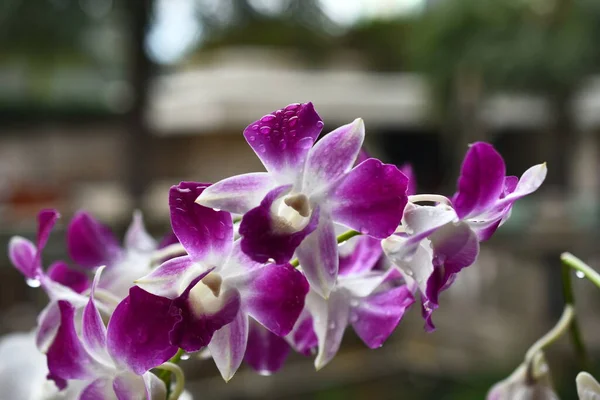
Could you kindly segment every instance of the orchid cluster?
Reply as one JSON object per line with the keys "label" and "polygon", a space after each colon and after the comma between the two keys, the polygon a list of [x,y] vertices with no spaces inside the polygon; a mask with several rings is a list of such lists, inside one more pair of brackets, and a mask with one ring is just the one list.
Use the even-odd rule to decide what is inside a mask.
{"label": "orchid cluster", "polygon": [[291,349],[314,358],[315,368],[321,369],[334,358],[349,325],[370,349],[382,346],[410,307],[418,300],[427,331],[435,329],[431,314],[440,306],[440,293],[451,285],[461,270],[476,262],[481,242],[486,241],[509,218],[514,202],[538,189],[546,177],[546,164],[534,165],[519,178],[507,175],[503,159],[489,143],[474,143],[468,149],[453,198],[416,193],[416,181],[409,167],[400,168],[368,156],[362,149],[365,131],[361,118],[340,127],[318,139],[324,124],[311,103],[290,105],[265,115],[245,128],[243,135],[267,170],[227,178],[216,183],[182,182],[169,189],[169,207],[173,233],[159,244],[145,231],[141,216],[137,212],[121,246],[111,231],[86,212],[78,212],[67,226],[67,245],[71,263],[56,261],[45,270],[41,255],[59,215],[54,209],[39,212],[36,242],[16,236],[9,243],[10,260],[32,286],[41,286],[51,300],[39,317],[34,343],[47,360],[47,376],[57,397],[81,399],[175,399],[182,394],[183,374],[177,365],[186,354],[208,351],[225,381],[230,380],[244,361],[261,375],[279,371]]}

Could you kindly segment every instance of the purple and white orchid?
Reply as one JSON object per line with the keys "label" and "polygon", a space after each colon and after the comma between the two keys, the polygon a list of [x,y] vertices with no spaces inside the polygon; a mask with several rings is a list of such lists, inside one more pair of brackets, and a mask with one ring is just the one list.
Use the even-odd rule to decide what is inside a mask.
{"label": "purple and white orchid", "polygon": [[239,230],[242,250],[259,263],[271,259],[280,264],[288,262],[296,253],[303,271],[315,292],[324,297],[328,296],[335,284],[339,267],[334,222],[381,240],[392,234],[400,221],[406,201],[407,178],[395,167],[374,159],[367,159],[352,169],[364,139],[364,122],[358,119],[331,132],[316,142],[324,124],[311,103],[290,105],[265,116],[249,125],[244,132],[244,136],[265,167],[267,172],[240,175],[225,179],[206,189],[198,198],[198,203],[208,207],[244,214]]}

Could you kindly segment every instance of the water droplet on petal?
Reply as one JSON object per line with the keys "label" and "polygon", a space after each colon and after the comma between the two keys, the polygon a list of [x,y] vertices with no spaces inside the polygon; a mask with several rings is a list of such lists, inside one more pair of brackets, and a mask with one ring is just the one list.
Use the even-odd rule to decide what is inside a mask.
{"label": "water droplet on petal", "polygon": [[39,279],[32,278],[28,278],[27,280],[26,278],[26,283],[29,287],[36,288],[41,286],[41,283]]}
{"label": "water droplet on petal", "polygon": [[316,124],[317,128],[321,129],[322,127],[323,129],[324,123],[322,121],[318,121]]}
{"label": "water droplet on petal", "polygon": [[353,313],[350,317],[350,321],[351,323],[355,323],[357,322],[359,318],[358,319],[358,315],[354,314]]}
{"label": "water droplet on petal", "polygon": [[258,124],[254,124],[252,127],[252,129],[256,131],[257,130],[259,129],[259,125]]}
{"label": "water droplet on petal", "polygon": [[300,107],[300,103],[294,103],[285,107],[285,110],[288,111],[292,111],[298,109]]}
{"label": "water droplet on petal", "polygon": [[359,305],[359,301],[356,299],[352,299],[350,303],[351,306],[353,307],[357,307]]}
{"label": "water droplet on petal", "polygon": [[332,330],[336,328],[336,326],[335,322],[331,322],[328,327],[331,331]]}
{"label": "water droplet on petal", "polygon": [[297,142],[296,146],[301,149],[308,149],[312,147],[313,143],[313,139],[310,137],[304,137]]}
{"label": "water droplet on petal", "polygon": [[296,116],[289,118],[288,125],[289,127],[293,127],[296,126],[299,120],[300,119]]}
{"label": "water droplet on petal", "polygon": [[260,129],[260,131],[261,133],[266,135],[270,133],[271,132],[271,128],[268,126],[262,126]]}
{"label": "water droplet on petal", "polygon": [[249,141],[251,141],[251,142],[255,141],[256,137],[254,135],[250,135],[252,136],[249,136]]}
{"label": "water droplet on petal", "polygon": [[296,130],[291,130],[290,129],[289,134],[291,137],[295,137],[296,135]]}
{"label": "water droplet on petal", "polygon": [[190,359],[190,354],[186,353],[185,353],[181,356],[181,360],[186,360]]}
{"label": "water droplet on petal", "polygon": [[269,122],[275,119],[276,118],[275,115],[269,114],[264,116],[263,116],[260,121],[263,122]]}
{"label": "water droplet on petal", "polygon": [[275,260],[272,258],[270,258],[266,261],[269,263],[275,264]]}
{"label": "water droplet on petal", "polygon": [[218,212],[222,210],[218,208],[213,208],[213,211]]}
{"label": "water droplet on petal", "polygon": [[258,149],[260,153],[265,153],[266,149],[265,146],[261,144],[258,148]]}
{"label": "water droplet on petal", "polygon": [[577,278],[582,279],[586,276],[585,275],[582,271],[576,271],[576,273],[575,273]]}
{"label": "water droplet on petal", "polygon": [[287,148],[287,143],[285,139],[281,139],[279,143],[279,147],[281,150],[285,150],[286,146]]}

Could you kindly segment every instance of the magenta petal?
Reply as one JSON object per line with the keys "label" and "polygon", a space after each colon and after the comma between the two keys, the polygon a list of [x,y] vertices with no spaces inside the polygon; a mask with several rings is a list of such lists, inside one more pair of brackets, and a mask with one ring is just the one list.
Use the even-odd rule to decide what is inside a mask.
{"label": "magenta petal", "polygon": [[[155,295],[173,299],[181,295],[182,289],[187,287],[197,276],[190,272],[195,268],[202,268],[194,262],[189,256],[182,256],[167,260],[147,275],[135,281],[135,283],[144,290]],[[211,271],[212,269],[204,271],[205,274]]]}
{"label": "magenta petal", "polygon": [[412,166],[410,163],[406,163],[401,165],[399,169],[406,176],[408,180],[407,193],[405,193],[409,196],[417,194],[417,184],[416,175]]}
{"label": "magenta petal", "polygon": [[106,328],[99,312],[94,302],[94,295],[102,270],[106,267],[101,267],[96,273],[92,286],[89,299],[84,309],[82,319],[82,340],[86,349],[92,356],[101,361],[107,359],[106,346]]}
{"label": "magenta petal", "polygon": [[372,295],[366,298],[361,299],[358,306],[354,308],[351,312],[350,320],[355,331],[368,347],[373,348],[379,348],[396,327],[406,311],[415,301],[409,289],[405,286],[401,286],[390,290]]}
{"label": "magenta petal", "polygon": [[29,240],[19,236],[13,236],[10,240],[8,248],[8,252],[9,258],[14,267],[18,269],[27,279],[36,279],[41,273],[41,268],[36,257],[37,255],[37,250],[34,244]]}
{"label": "magenta petal", "polygon": [[71,304],[65,301],[59,301],[58,304],[60,311],[61,318],[59,327],[53,342],[48,350],[47,355],[49,374],[50,379],[57,380],[57,384],[63,380],[76,379],[88,379],[93,377],[99,365],[87,352],[78,338],[74,323],[75,309]]}
{"label": "magenta petal", "polygon": [[356,167],[345,176],[330,196],[329,201],[333,221],[347,226],[370,236],[382,239],[387,237],[394,233],[401,220],[403,211],[407,201],[406,195],[408,180],[396,166],[383,163],[376,159],[369,159]]}
{"label": "magenta petal", "polygon": [[54,262],[48,269],[47,275],[50,279],[63,285],[71,289],[77,293],[82,293],[90,287],[90,280],[85,273],[72,269],[63,261]]}
{"label": "magenta petal", "polygon": [[313,327],[313,318],[305,309],[299,318],[294,328],[294,329],[288,337],[296,351],[306,356],[310,356],[318,346],[318,339]]}
{"label": "magenta petal", "polygon": [[[352,239],[340,248],[339,267],[339,276],[346,276],[360,274],[373,269],[375,267],[383,252],[380,240],[367,236],[360,236]],[[347,246],[353,246],[352,251],[346,255],[341,255]]]}
{"label": "magenta petal", "polygon": [[102,224],[86,212],[80,211],[74,217],[69,224],[67,232],[67,244],[70,257],[79,265],[88,268],[93,268],[104,265],[109,265],[116,261],[121,255],[121,249],[117,240],[110,228]]}
{"label": "magenta petal", "polygon": [[262,375],[270,375],[282,368],[290,351],[290,345],[282,337],[278,336],[266,329],[261,325],[252,320],[250,322],[247,347],[244,359],[255,371]]}
{"label": "magenta petal", "polygon": [[342,126],[328,134],[318,141],[309,152],[305,167],[303,189],[305,193],[310,194],[326,187],[332,184],[341,176],[349,171],[352,167],[362,145],[365,133],[363,119],[356,119],[353,123]]}
{"label": "magenta petal", "polygon": [[128,296],[117,306],[109,322],[107,332],[107,346],[110,356],[117,362],[128,367],[128,369],[139,375],[161,364],[171,358],[177,352],[177,347],[170,343],[169,334],[173,327],[181,318],[178,312],[172,309],[172,301],[146,292],[137,286],[133,286],[130,290]]}
{"label": "magenta petal", "polygon": [[112,379],[108,378],[100,378],[93,381],[87,386],[82,391],[79,396],[79,400],[112,400],[116,397],[112,387]]}
{"label": "magenta petal", "polygon": [[208,346],[211,355],[224,380],[229,381],[233,376],[243,361],[246,350],[248,337],[249,323],[247,315],[240,309],[232,322],[224,326],[215,333]]}
{"label": "magenta petal", "polygon": [[42,353],[46,353],[49,347],[52,343],[60,325],[61,315],[60,309],[57,301],[51,301],[42,311],[39,315],[37,320],[36,339],[36,346]]}
{"label": "magenta petal", "polygon": [[292,104],[282,109],[273,112],[250,124],[244,131],[244,137],[270,173],[284,173],[288,171],[301,171],[308,152],[317,138],[323,127],[323,122],[314,109],[311,102],[303,104]]}
{"label": "magenta petal", "polygon": [[305,298],[309,290],[308,282],[301,272],[293,268],[290,264],[280,265],[269,264],[261,268],[255,269],[243,277],[243,282],[236,282],[235,286],[239,289],[246,309],[251,316],[275,334],[281,336],[287,335],[292,329],[304,306]]}
{"label": "magenta petal", "polygon": [[333,223],[328,215],[321,215],[317,229],[307,237],[297,249],[297,254],[302,270],[311,286],[315,292],[324,297],[328,296],[335,284],[338,273],[339,263],[338,250],[338,246]]}
{"label": "magenta petal", "polygon": [[470,146],[462,165],[461,172],[458,182],[458,190],[454,197],[453,204],[458,216],[462,219],[479,214],[485,211],[495,203],[499,198],[503,190],[506,170],[504,161],[499,153],[489,143],[477,142]]}
{"label": "magenta petal", "polygon": [[272,213],[271,209],[275,200],[289,192],[291,185],[278,187],[267,194],[259,206],[251,210],[245,214],[240,225],[239,232],[242,237],[241,244],[242,251],[255,261],[265,263],[271,258],[278,264],[287,263],[292,257],[296,249],[304,239],[308,235],[316,229],[319,216],[319,208],[314,209],[307,225],[300,230],[296,231],[290,230],[280,218]]}
{"label": "magenta petal", "polygon": [[233,239],[233,225],[231,216],[228,212],[215,210],[200,205],[195,202],[198,197],[208,185],[194,182],[182,182],[178,185],[171,187],[169,194],[169,203],[172,227],[180,242],[194,261],[205,260],[215,265],[224,259],[230,252]]}
{"label": "magenta petal", "polygon": [[[215,331],[228,324],[235,318],[240,308],[241,301],[239,292],[233,288],[220,294],[221,306],[217,311],[209,312],[203,308],[203,304],[202,291],[209,291],[208,287],[203,287],[204,283],[200,281],[205,275],[201,275],[191,283],[182,295],[173,302],[174,306],[180,310],[181,320],[174,325],[170,335],[170,342],[188,352],[198,351],[208,345]],[[195,295],[199,290],[201,294],[197,298]]]}
{"label": "magenta petal", "polygon": [[41,252],[45,247],[51,231],[54,226],[60,215],[57,210],[51,209],[46,209],[39,212],[38,217],[37,245],[38,251]]}

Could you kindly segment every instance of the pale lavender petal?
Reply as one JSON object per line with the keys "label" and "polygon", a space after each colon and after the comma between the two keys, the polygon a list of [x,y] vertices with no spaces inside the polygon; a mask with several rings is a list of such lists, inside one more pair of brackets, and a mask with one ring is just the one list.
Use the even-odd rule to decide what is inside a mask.
{"label": "pale lavender petal", "polygon": [[364,123],[362,119],[356,119],[354,122],[340,127],[325,136],[315,144],[313,148],[309,151],[305,167],[303,182],[303,192],[309,195],[314,192],[327,187],[332,184],[340,177],[351,169],[363,143],[365,133],[364,130]]}
{"label": "pale lavender petal", "polygon": [[306,356],[310,356],[318,346],[318,339],[313,327],[313,319],[310,313],[304,310],[298,320],[293,330],[288,337],[292,345],[296,351]]}
{"label": "pale lavender petal", "polygon": [[224,279],[244,274],[254,269],[263,267],[265,264],[253,260],[250,256],[242,251],[241,243],[241,239],[239,239],[234,242],[232,250],[229,257],[223,266],[219,269],[219,273]]}
{"label": "pale lavender petal", "polygon": [[[507,206],[512,204],[519,199],[536,191],[541,186],[545,179],[547,174],[547,167],[545,163],[537,165],[530,168],[523,174],[513,190],[503,196],[503,198],[494,205],[494,210],[498,211],[503,209]],[[507,186],[505,192],[509,191],[514,183],[513,181],[507,183]]]}
{"label": "pale lavender petal", "polygon": [[74,217],[69,224],[67,232],[67,246],[70,257],[79,265],[88,268],[93,268],[104,265],[110,265],[119,259],[122,251],[118,241],[110,229],[106,226],[102,224],[85,211],[79,211]]}
{"label": "pale lavender petal", "polygon": [[405,237],[394,235],[382,242],[383,249],[386,254],[392,263],[400,269],[406,279],[411,279],[421,292],[425,293],[427,289],[427,283],[433,272],[433,252],[431,248],[429,240],[424,240],[417,243],[413,252],[407,257],[405,251],[406,243],[409,239]]}
{"label": "pale lavender petal", "polygon": [[135,285],[130,289],[129,294],[116,308],[109,322],[107,332],[107,346],[110,356],[118,363],[139,375],[161,364],[171,358],[177,352],[177,347],[170,343],[169,334],[173,327],[181,318],[177,309],[173,310],[171,300],[148,293]]}
{"label": "pale lavender petal", "polygon": [[247,315],[240,309],[233,321],[217,331],[208,345],[211,355],[224,380],[229,381],[234,375],[243,360],[246,350],[248,336],[249,324]]}
{"label": "pale lavender petal", "polygon": [[146,291],[155,295],[173,299],[181,295],[191,282],[203,273],[208,273],[212,268],[208,270],[195,262],[188,256],[181,256],[166,261],[147,275],[135,281],[137,285]]}
{"label": "pale lavender petal", "polygon": [[282,109],[273,112],[250,124],[244,131],[244,137],[270,173],[275,174],[301,173],[308,152],[317,138],[323,127],[323,122],[314,109],[312,102],[303,104],[292,104]]}
{"label": "pale lavender petal", "polygon": [[258,173],[250,173],[231,177],[220,181],[210,186],[204,190],[196,200],[197,203],[207,207],[225,210],[233,213],[242,214],[259,205],[261,201],[267,194],[271,190],[277,185],[273,178],[269,173],[260,172]]}
{"label": "pale lavender petal", "polygon": [[157,247],[156,241],[150,236],[146,230],[143,219],[143,214],[139,211],[135,211],[133,215],[133,219],[125,235],[125,247],[129,250],[134,250],[140,252],[150,252],[156,249]]}
{"label": "pale lavender petal", "polygon": [[309,285],[304,275],[289,264],[281,265],[268,264],[262,268],[258,268],[236,279],[232,279],[230,284],[238,288],[245,308],[251,316],[271,331],[280,336],[285,336],[290,332],[304,307],[305,297],[309,290]]}
{"label": "pale lavender petal", "polygon": [[50,265],[46,274],[50,279],[61,284],[62,285],[71,289],[77,293],[81,293],[90,288],[90,279],[85,273],[72,269],[63,261],[57,261]]}
{"label": "pale lavender petal", "polygon": [[254,320],[250,320],[249,332],[246,353],[243,359],[256,371],[262,375],[270,375],[282,368],[290,351],[290,345],[281,337],[268,330]]}
{"label": "pale lavender petal", "polygon": [[115,393],[112,387],[112,379],[108,378],[98,378],[85,387],[79,396],[79,400],[115,400]]}
{"label": "pale lavender petal", "polygon": [[350,298],[343,292],[333,292],[327,301],[319,296],[311,292],[307,298],[307,306],[313,316],[314,325],[314,329],[318,339],[319,347],[315,363],[316,370],[319,370],[332,360],[339,349],[344,333],[349,321],[350,311]]}
{"label": "pale lavender petal", "polygon": [[42,273],[41,268],[36,258],[37,254],[37,250],[34,244],[29,240],[19,236],[14,236],[9,240],[8,252],[9,258],[14,267],[18,269],[27,279],[36,279]]}
{"label": "pale lavender petal", "polygon": [[89,379],[95,376],[96,371],[101,367],[96,360],[87,352],[78,338],[74,323],[75,313],[75,308],[69,303],[65,301],[59,301],[58,305],[61,317],[59,327],[54,340],[48,350],[47,355],[49,374],[49,378],[55,380],[56,384],[62,386],[65,380],[74,379]]}
{"label": "pale lavender petal", "polygon": [[453,204],[458,216],[462,219],[477,215],[482,213],[489,209],[499,198],[503,190],[506,171],[504,161],[499,153],[489,143],[478,142],[471,145],[462,164],[461,173],[458,182],[458,190],[453,199]]}
{"label": "pale lavender petal", "polygon": [[383,252],[381,245],[381,240],[366,236],[360,236],[351,239],[352,243],[348,243],[343,244],[343,248],[353,245],[354,247],[350,254],[343,256],[340,253],[339,262],[339,276],[347,276],[359,274],[369,271],[375,267]]}
{"label": "pale lavender petal", "polygon": [[289,192],[291,185],[278,187],[267,194],[259,206],[251,210],[245,214],[240,224],[239,233],[242,237],[241,244],[242,251],[247,254],[255,261],[265,263],[271,258],[278,264],[284,264],[291,259],[296,249],[307,236],[316,229],[319,216],[319,208],[314,209],[307,224],[299,230],[294,230],[284,218],[276,215],[271,211],[273,203],[279,198]]}
{"label": "pale lavender petal", "polygon": [[239,291],[231,288],[225,291],[221,286],[218,300],[212,290],[201,280],[207,274],[202,274],[191,283],[181,296],[174,300],[173,305],[179,309],[181,320],[174,325],[169,337],[171,343],[188,352],[195,352],[207,346],[216,331],[228,324],[235,318],[241,307],[241,301]]}
{"label": "pale lavender petal", "polygon": [[[112,387],[118,400],[139,400],[143,399],[152,400],[164,400],[166,397],[166,388],[164,384],[160,385],[157,381],[161,381],[156,377],[156,381],[150,377],[151,373],[147,372],[141,376],[125,371],[116,376],[113,382]],[[154,393],[150,392],[147,383],[154,385],[153,389]]]}
{"label": "pale lavender petal", "polygon": [[195,182],[182,182],[178,185],[171,187],[169,194],[169,203],[172,227],[180,242],[194,261],[204,260],[211,265],[219,265],[229,254],[233,240],[233,225],[231,215],[227,212],[214,210],[200,205],[195,202],[198,197],[208,185]]}
{"label": "pale lavender petal", "polygon": [[[164,382],[155,375],[150,372],[148,372],[142,375],[145,385],[146,391],[146,395],[148,400],[162,400],[166,398],[167,392]],[[180,396],[180,400],[184,400],[185,392]]]}
{"label": "pale lavender petal", "polygon": [[60,324],[61,316],[60,309],[57,301],[51,301],[42,311],[39,315],[37,320],[36,337],[36,347],[43,353],[47,353],[48,349],[54,340]]}
{"label": "pale lavender petal", "polygon": [[102,272],[105,267],[101,267],[96,272],[90,293],[90,297],[83,311],[82,320],[82,342],[87,352],[100,362],[110,361],[106,349],[106,328],[99,312],[94,302],[95,291]]}
{"label": "pale lavender petal", "polygon": [[338,273],[339,263],[337,239],[335,233],[334,225],[329,215],[321,213],[317,228],[314,232],[307,236],[297,249],[297,256],[300,262],[301,267],[312,289],[324,297],[328,296],[335,284]]}
{"label": "pale lavender petal", "polygon": [[355,331],[358,335],[368,347],[373,348],[381,347],[383,343],[393,331],[401,320],[405,312],[415,301],[409,289],[405,286],[401,286],[387,291],[375,294],[360,300],[358,305],[351,310],[350,320]]}
{"label": "pale lavender petal", "polygon": [[403,211],[407,201],[406,195],[408,180],[396,166],[383,163],[376,159],[368,159],[356,167],[346,175],[329,195],[328,204],[332,212],[332,217],[334,221],[371,236],[382,239],[391,235],[400,223]]}
{"label": "pale lavender petal", "polygon": [[38,215],[38,222],[37,241],[36,246],[40,254],[45,247],[49,237],[50,233],[57,221],[60,216],[57,210],[53,209],[45,209],[40,211]]}
{"label": "pale lavender petal", "polygon": [[370,295],[384,283],[392,275],[396,273],[395,268],[391,268],[386,271],[368,271],[360,275],[345,276],[338,279],[337,287],[346,289],[348,291],[355,297],[365,297]]}
{"label": "pale lavender petal", "polygon": [[416,175],[412,166],[410,163],[405,163],[399,167],[400,171],[408,178],[407,193],[408,196],[417,194],[417,184]]}

